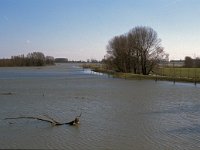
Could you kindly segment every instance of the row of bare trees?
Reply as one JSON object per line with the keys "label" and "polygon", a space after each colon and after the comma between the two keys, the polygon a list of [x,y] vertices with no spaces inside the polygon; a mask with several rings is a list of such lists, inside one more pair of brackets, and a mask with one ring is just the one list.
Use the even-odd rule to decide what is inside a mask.
{"label": "row of bare trees", "polygon": [[23,55],[13,56],[9,59],[0,59],[0,64],[1,68],[3,66],[36,66],[53,65],[54,63],[54,57],[50,56],[46,56],[41,52],[31,52],[33,53],[28,53],[27,56]]}
{"label": "row of bare trees", "polygon": [[161,41],[158,37],[156,31],[149,27],[141,26],[139,26],[132,29],[127,33],[119,36],[116,36],[109,41],[107,47],[107,53],[105,57],[104,61],[109,69],[114,69],[115,71],[124,72],[132,72],[138,74],[148,75],[150,73],[160,60],[168,56],[164,51],[162,46],[161,48]]}

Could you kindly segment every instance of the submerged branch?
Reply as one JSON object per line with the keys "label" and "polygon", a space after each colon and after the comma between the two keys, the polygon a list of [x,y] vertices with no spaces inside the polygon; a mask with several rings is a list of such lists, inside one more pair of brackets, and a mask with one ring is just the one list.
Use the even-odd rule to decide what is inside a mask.
{"label": "submerged branch", "polygon": [[80,118],[82,114],[82,111],[79,116],[76,117]]}
{"label": "submerged branch", "polygon": [[47,115],[44,116],[48,119],[41,118],[39,117],[25,116],[17,117],[5,118],[5,120],[12,119],[34,119],[50,123],[54,126],[64,125],[68,125],[66,124],[71,125],[78,125],[79,123],[79,119],[81,115],[80,113],[80,115],[76,117],[73,121],[61,123],[62,122],[59,122],[52,118]]}

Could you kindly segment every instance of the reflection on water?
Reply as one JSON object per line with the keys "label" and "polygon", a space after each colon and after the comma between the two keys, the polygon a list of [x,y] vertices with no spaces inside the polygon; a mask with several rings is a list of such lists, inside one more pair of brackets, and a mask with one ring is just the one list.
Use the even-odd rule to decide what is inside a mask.
{"label": "reflection on water", "polygon": [[[85,71],[76,64],[60,64],[56,66],[24,68],[0,68],[0,149],[8,148],[39,149],[114,149],[160,150],[177,149],[195,150],[200,148],[200,103],[199,99],[200,95],[200,90],[198,86],[196,87],[191,84],[174,84],[170,82],[138,81],[108,78],[106,75],[101,75]],[[47,114],[61,122],[71,121],[76,116],[80,114],[82,111],[81,124],[77,127],[65,126],[53,127],[48,123],[35,120],[19,119],[21,120],[3,120],[7,117],[28,116],[34,116],[43,117]],[[1,94],[10,92],[14,94]]]}

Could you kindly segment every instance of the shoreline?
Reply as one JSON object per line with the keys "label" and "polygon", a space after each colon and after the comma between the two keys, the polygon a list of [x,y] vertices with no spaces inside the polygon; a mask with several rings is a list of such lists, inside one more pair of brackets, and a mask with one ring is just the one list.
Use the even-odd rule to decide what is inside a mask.
{"label": "shoreline", "polygon": [[155,74],[145,75],[140,74],[128,73],[116,72],[112,70],[108,70],[103,68],[98,65],[94,64],[96,65],[85,65],[81,67],[90,69],[95,72],[104,73],[110,75],[111,75],[115,78],[120,78],[130,80],[147,80],[164,81],[171,81],[175,83],[176,82],[194,83],[195,85],[199,83],[200,83],[200,79],[199,77],[193,78],[182,77],[170,76],[164,76]]}

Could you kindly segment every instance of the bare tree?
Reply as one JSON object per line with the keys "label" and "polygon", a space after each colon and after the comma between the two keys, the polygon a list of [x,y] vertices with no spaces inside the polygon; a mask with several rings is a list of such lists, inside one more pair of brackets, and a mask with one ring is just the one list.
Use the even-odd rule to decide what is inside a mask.
{"label": "bare tree", "polygon": [[31,62],[31,64],[33,64],[35,66],[41,66],[45,65],[45,57],[43,53],[39,52],[32,52],[34,53],[29,53],[27,56],[27,58],[29,58]]}
{"label": "bare tree", "polygon": [[109,42],[107,48],[107,52],[110,56],[111,57],[113,58],[113,64],[116,66],[117,70],[118,71],[123,72],[127,72],[127,58],[126,60],[127,56],[127,40],[126,36],[122,35],[120,36],[116,36],[112,39]]}
{"label": "bare tree", "polygon": [[53,65],[55,62],[55,61],[54,57],[50,56],[46,56],[45,59],[45,64],[49,65]]}
{"label": "bare tree", "polygon": [[136,27],[131,30],[126,34],[120,35],[122,36],[117,36],[110,40],[107,47],[107,52],[110,56],[110,58],[113,58],[113,61],[118,71],[125,72],[133,72],[138,74],[142,73],[144,75],[148,75],[157,64],[159,60],[166,56],[164,52],[163,47],[161,47],[161,40],[157,37],[157,33],[151,28],[150,27],[146,27],[140,26],[142,27]]}
{"label": "bare tree", "polygon": [[141,65],[141,70],[143,75],[146,75],[150,73],[150,72],[156,64],[158,60],[162,58],[164,55],[163,47],[160,46],[161,41],[157,36],[157,34],[152,28],[148,27],[134,27],[130,32],[130,33],[133,37],[134,40],[132,41],[134,44],[133,50],[136,52],[137,56],[136,54],[137,64],[138,62],[140,67]]}

